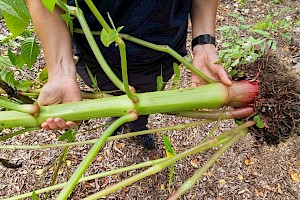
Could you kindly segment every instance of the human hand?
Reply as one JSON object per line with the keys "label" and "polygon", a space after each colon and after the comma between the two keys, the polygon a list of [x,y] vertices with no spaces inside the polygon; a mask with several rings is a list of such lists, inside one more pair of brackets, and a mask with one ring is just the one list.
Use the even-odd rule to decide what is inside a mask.
{"label": "human hand", "polygon": [[[223,65],[215,64],[219,59],[214,45],[210,44],[206,44],[202,45],[198,45],[194,46],[193,51],[194,56],[193,63],[194,66],[210,78],[214,80],[218,80],[222,82],[226,85],[231,85],[232,83],[228,77],[228,76],[222,66]],[[205,84],[205,82],[195,74],[191,74],[192,87],[196,87]]]}
{"label": "human hand", "polygon": [[[81,99],[81,94],[79,86],[77,80],[73,78],[67,78],[63,79],[58,79],[52,80],[46,83],[44,87],[43,87],[38,99],[38,103],[41,107],[42,106],[57,104],[61,104],[69,102],[78,101],[82,100]],[[81,122],[75,122],[69,121],[65,122],[62,118],[57,117],[55,118],[48,118],[47,121],[42,123],[41,127],[46,130],[57,130],[70,129],[75,127]]]}

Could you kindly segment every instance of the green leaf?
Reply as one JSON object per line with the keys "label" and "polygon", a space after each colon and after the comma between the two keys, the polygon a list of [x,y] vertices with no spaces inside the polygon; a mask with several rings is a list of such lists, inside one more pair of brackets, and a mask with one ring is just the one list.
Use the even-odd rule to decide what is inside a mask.
{"label": "green leaf", "polygon": [[239,64],[240,61],[241,60],[237,59],[230,65],[233,67]]}
{"label": "green leaf", "polygon": [[161,136],[163,137],[164,145],[165,149],[167,153],[168,156],[168,153],[171,157],[175,155],[174,148],[172,146],[170,139],[164,134]]}
{"label": "green leaf", "polygon": [[261,35],[265,37],[270,37],[270,34],[267,32],[262,30],[254,29],[256,30],[252,30],[252,31]]}
{"label": "green leaf", "polygon": [[38,77],[38,80],[44,83],[46,83],[48,80],[48,71],[46,66],[45,68],[43,68]]}
{"label": "green leaf", "polygon": [[29,69],[32,67],[38,56],[40,52],[40,50],[36,42],[34,37],[27,37],[22,43],[21,49],[21,53],[24,59],[26,64],[27,64]]}
{"label": "green leaf", "polygon": [[300,20],[296,22],[295,25],[300,27]]}
{"label": "green leaf", "polygon": [[123,26],[119,27],[117,29],[118,34],[124,27],[125,26]]}
{"label": "green leaf", "polygon": [[100,92],[100,89],[99,89],[97,81],[96,76],[93,75],[89,69],[87,65],[86,64],[86,68],[90,78],[92,82],[93,93],[94,92]]}
{"label": "green leaf", "polygon": [[9,47],[8,51],[8,55],[10,60],[13,65],[15,65],[16,57],[17,57],[16,54],[13,53]]}
{"label": "green leaf", "polygon": [[256,126],[259,128],[264,128],[264,124],[261,120],[259,115],[257,115],[253,117],[253,119],[256,123]]}
{"label": "green leaf", "polygon": [[14,87],[15,87],[15,84],[16,82],[14,78],[14,72],[12,71],[7,71],[2,74],[4,75],[1,75],[1,77],[9,86]]}
{"label": "green leaf", "polygon": [[240,25],[239,28],[243,30],[243,29],[247,29],[251,27],[250,25]]}
{"label": "green leaf", "polygon": [[3,16],[5,20],[5,22],[8,28],[13,35],[15,37],[19,35],[24,32],[25,28],[27,27],[29,23],[30,17],[28,10],[24,2],[24,0],[0,0],[0,11]]}
{"label": "green leaf", "polygon": [[31,197],[32,199],[33,200],[39,200],[39,197],[36,193],[34,189]]}
{"label": "green leaf", "polygon": [[53,13],[55,7],[56,1],[57,0],[42,0],[43,5],[52,13]]}
{"label": "green leaf", "polygon": [[68,142],[74,142],[76,138],[75,139],[75,135],[74,135],[72,130],[71,129],[66,131],[59,137],[58,141],[62,141],[66,139]]}
{"label": "green leaf", "polygon": [[256,126],[259,128],[264,128],[264,124],[261,122],[257,122]]}
{"label": "green leaf", "polygon": [[156,81],[157,85],[157,91],[162,91],[164,86],[163,78],[161,75],[159,77],[158,75]]}
{"label": "green leaf", "polygon": [[114,42],[117,38],[117,33],[112,29],[108,32],[103,28],[101,32],[101,40],[104,45],[104,46],[109,47],[110,44]]}
{"label": "green leaf", "polygon": [[178,84],[180,80],[180,69],[177,63],[174,62],[173,65],[174,76],[173,79],[173,84],[172,89],[176,89],[178,88]]}
{"label": "green leaf", "polygon": [[5,68],[13,66],[12,65],[12,64],[9,58],[10,57],[6,57],[0,56],[0,71],[2,69],[3,71],[3,66]]}
{"label": "green leaf", "polygon": [[27,91],[29,88],[30,90],[31,82],[30,80],[25,80],[27,81],[21,81],[17,83],[15,87],[19,90],[22,91]]}
{"label": "green leaf", "polygon": [[291,40],[291,36],[289,34],[285,33],[280,33],[281,36],[289,40]]}
{"label": "green leaf", "polygon": [[15,63],[15,64],[18,68],[22,68],[24,66],[25,62],[24,58],[23,58],[22,54],[18,56],[17,57]]}

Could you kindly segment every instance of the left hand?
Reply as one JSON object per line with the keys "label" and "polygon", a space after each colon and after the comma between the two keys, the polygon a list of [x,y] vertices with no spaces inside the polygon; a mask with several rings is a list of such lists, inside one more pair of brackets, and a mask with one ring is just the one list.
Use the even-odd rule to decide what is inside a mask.
{"label": "left hand", "polygon": [[[226,85],[231,85],[232,83],[225,71],[222,65],[218,64],[214,64],[219,60],[218,56],[217,51],[214,45],[210,44],[205,44],[203,45],[198,45],[194,46],[193,51],[194,56],[193,61],[193,65],[202,72],[210,78],[217,81],[220,81]],[[202,80],[196,75],[192,73],[191,78],[192,83],[192,87],[195,87],[200,86],[205,84],[206,83]]]}

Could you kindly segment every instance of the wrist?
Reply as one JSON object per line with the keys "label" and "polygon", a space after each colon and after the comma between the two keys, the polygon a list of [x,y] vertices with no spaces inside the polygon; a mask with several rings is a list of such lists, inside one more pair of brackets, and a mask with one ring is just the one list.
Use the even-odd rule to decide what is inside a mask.
{"label": "wrist", "polygon": [[203,35],[199,35],[196,37],[192,39],[192,48],[193,48],[198,45],[212,44],[212,45],[216,46],[216,41],[215,37],[209,34],[205,34]]}
{"label": "wrist", "polygon": [[217,51],[215,45],[211,44],[204,44],[202,45],[198,45],[194,46],[193,50],[193,54],[195,55],[199,54],[203,54],[203,52],[209,53],[210,52],[217,54]]}
{"label": "wrist", "polygon": [[75,81],[77,78],[76,71],[76,67],[74,63],[73,59],[65,59],[61,58],[53,65],[49,65],[48,68],[48,81],[58,81],[74,79]]}

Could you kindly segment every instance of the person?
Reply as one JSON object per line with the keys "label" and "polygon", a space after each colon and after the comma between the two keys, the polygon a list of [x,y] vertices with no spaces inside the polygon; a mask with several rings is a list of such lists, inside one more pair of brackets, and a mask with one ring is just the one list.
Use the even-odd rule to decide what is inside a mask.
{"label": "person", "polygon": [[[190,12],[192,25],[193,49],[193,65],[213,79],[221,81],[229,86],[231,82],[222,66],[214,63],[218,60],[217,51],[213,41],[206,38],[215,39],[215,25],[218,0],[172,0],[168,1],[154,0],[146,0],[142,1],[136,0],[109,0],[105,1],[94,1],[95,5],[108,23],[108,11],[116,27],[125,27],[120,31],[152,43],[168,45],[182,55],[186,55],[186,43],[188,24],[188,17]],[[98,87],[104,91],[112,91],[117,89],[106,76],[96,60],[83,34],[73,33],[72,38],[68,28],[60,16],[62,12],[57,6],[52,14],[43,5],[40,0],[27,0],[27,5],[38,37],[42,45],[48,69],[48,81],[43,87],[38,100],[39,105],[59,104],[81,100],[79,85],[76,78],[77,71],[87,85],[91,86],[92,82],[87,72],[86,65],[97,79]],[[173,73],[173,65],[174,59],[168,54],[156,51],[125,41],[126,45],[128,68],[129,84],[134,87],[137,92],[148,92],[156,90],[156,77],[162,74],[165,82],[169,80]],[[107,48],[103,46],[98,35],[94,37],[108,63],[117,76],[121,78],[120,59],[118,48],[112,44]],[[50,119],[40,125],[45,130],[55,129],[65,129],[74,128],[78,122],[65,121],[58,116]],[[82,9],[86,19],[92,31],[100,31],[102,28],[83,0],[78,0],[78,5]],[[134,131],[146,130],[148,116],[139,116],[138,120],[131,122],[130,128]],[[142,146],[152,150],[155,146],[153,135],[145,135],[141,137]],[[192,73],[191,78],[193,87],[203,84],[200,78]],[[79,56],[79,63],[75,66],[73,59],[73,52]],[[75,0],[68,0],[69,5],[75,5]],[[81,28],[75,19],[74,26]],[[117,91],[114,95],[120,95]]]}

